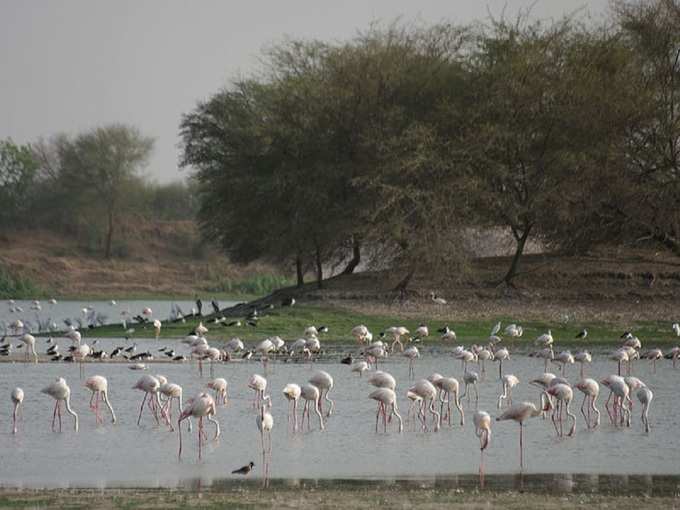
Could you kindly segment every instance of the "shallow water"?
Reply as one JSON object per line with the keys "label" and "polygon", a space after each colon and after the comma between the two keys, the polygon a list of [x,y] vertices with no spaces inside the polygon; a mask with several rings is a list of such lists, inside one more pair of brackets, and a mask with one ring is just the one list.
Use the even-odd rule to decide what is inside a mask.
{"label": "shallow water", "polygon": [[[53,305],[44,300],[40,301],[41,310],[35,310],[31,308],[33,302],[26,300],[15,300],[14,308],[19,307],[23,311],[12,311],[8,301],[0,302],[0,326],[4,323],[8,324],[18,319],[29,323],[32,327],[33,332],[37,331],[38,320],[42,322],[48,319],[55,322],[59,330],[65,329],[64,319],[82,319],[86,325],[85,316],[82,312],[83,308],[90,307],[107,318],[106,323],[120,323],[122,319],[121,312],[125,311],[129,312],[129,321],[136,315],[141,314],[145,307],[151,307],[154,317],[165,321],[170,315],[172,303],[179,305],[185,314],[190,314],[196,302],[187,300],[118,300],[115,305],[111,305],[110,301],[96,300],[60,300]],[[203,314],[213,312],[209,299],[203,301]],[[237,301],[218,301],[221,308],[233,306]]]}
{"label": "shallow water", "polygon": [[[141,428],[135,425],[143,393],[130,389],[142,373],[114,363],[86,363],[84,376],[100,374],[109,379],[110,398],[119,421],[112,427],[104,410],[105,426],[96,427],[94,417],[88,408],[90,394],[82,385],[77,364],[0,364],[0,419],[1,485],[28,487],[135,486],[141,487],[182,486],[197,480],[206,485],[236,478],[230,471],[254,460],[254,477],[261,476],[261,450],[247,380],[252,373],[262,373],[261,363],[253,361],[215,365],[214,373],[229,380],[229,406],[217,409],[223,437],[207,444],[202,461],[197,458],[196,429],[190,434],[184,430],[185,448],[181,462],[177,459],[178,435],[156,425],[145,409]],[[381,479],[410,478],[429,480],[476,474],[479,467],[479,444],[472,425],[473,406],[464,401],[466,424],[461,428],[454,410],[453,427],[444,426],[439,433],[414,431],[406,424],[404,433],[398,435],[394,421],[386,434],[374,432],[376,404],[366,396],[374,389],[335,359],[310,364],[277,362],[270,364],[267,375],[274,405],[273,451],[269,477],[291,479]],[[656,375],[647,363],[636,364],[635,373],[655,392],[650,414],[651,434],[645,434],[639,419],[640,404],[635,400],[633,427],[622,429],[611,426],[602,405],[608,392],[601,389],[602,427],[588,432],[579,411],[582,396],[576,391],[572,409],[577,415],[576,437],[557,438],[550,420],[530,419],[525,428],[525,474],[556,473],[582,473],[588,480],[603,475],[651,475],[680,475],[680,416],[674,398],[680,374],[667,360],[657,365]],[[324,433],[317,430],[318,422],[312,421],[313,431],[294,435],[286,431],[287,403],[280,391],[287,382],[305,383],[316,368],[327,370],[336,380],[331,396],[337,405]],[[491,444],[485,455],[486,474],[513,474],[519,470],[518,427],[514,422],[494,422]],[[72,407],[81,415],[80,433],[73,432],[71,417],[65,416],[63,433],[51,432],[53,401],[38,391],[59,376],[65,377],[72,389]],[[186,397],[195,395],[208,381],[208,373],[201,379],[194,363],[157,363],[150,366],[149,374],[160,373],[183,386]],[[513,401],[537,400],[538,391],[525,383],[543,371],[543,362],[515,354],[503,371],[517,375],[522,383],[513,390]],[[423,357],[416,362],[416,377],[425,377],[435,371],[462,379],[461,365],[440,347],[434,350],[423,347]],[[407,411],[408,363],[396,355],[382,366],[398,380],[399,408],[405,420]],[[497,364],[488,364],[487,379],[479,385],[479,408],[497,415]],[[21,386],[26,393],[23,421],[16,436],[11,435],[11,405],[9,394],[14,386]],[[586,373],[601,379],[616,369],[614,362],[596,360]],[[578,366],[570,366],[567,375],[578,380]],[[212,440],[212,425],[207,428]]]}

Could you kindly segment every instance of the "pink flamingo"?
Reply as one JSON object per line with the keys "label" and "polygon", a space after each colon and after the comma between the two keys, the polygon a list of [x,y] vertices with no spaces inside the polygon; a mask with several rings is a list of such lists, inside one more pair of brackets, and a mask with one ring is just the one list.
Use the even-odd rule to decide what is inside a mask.
{"label": "pink flamingo", "polygon": [[[98,424],[103,423],[103,419],[99,411],[99,399],[101,398],[107,406],[112,416],[112,423],[116,424],[116,417],[108,398],[108,385],[106,377],[95,375],[86,379],[84,386],[93,392],[90,401],[90,409],[95,412],[96,422]],[[96,399],[93,406],[93,399]]]}
{"label": "pink flamingo", "polygon": [[[288,423],[290,426],[291,420],[291,413],[292,415],[293,427],[293,432],[297,432],[297,404],[299,399],[301,395],[301,389],[299,385],[292,383],[285,386],[282,392],[290,404],[288,410]],[[291,412],[292,407],[292,413]]]}
{"label": "pink flamingo", "polygon": [[29,354],[33,354],[35,363],[38,363],[38,356],[35,350],[35,337],[27,333],[20,337],[21,342],[26,345],[25,356],[27,362],[29,358]]}
{"label": "pink flamingo", "polygon": [[511,374],[507,374],[501,378],[503,390],[503,393],[499,394],[497,405],[499,410],[502,406],[502,401],[506,399],[508,400],[508,404],[512,406],[512,401],[511,392],[513,387],[519,385],[519,379],[515,376]]}
{"label": "pink flamingo", "polygon": [[496,421],[512,420],[520,424],[520,469],[523,469],[523,424],[528,418],[540,416],[545,411],[550,410],[551,407],[545,396],[545,393],[541,393],[541,405],[539,410],[533,403],[525,402],[513,405],[496,418]]}
{"label": "pink flamingo", "polygon": [[209,382],[208,381],[207,387],[215,391],[215,400],[217,405],[222,405],[226,406],[228,398],[228,384],[225,378],[216,378]]}
{"label": "pink flamingo", "polygon": [[[622,425],[624,421],[630,426],[630,409],[628,405],[625,405],[629,398],[630,389],[623,377],[616,375],[611,375],[599,382],[609,389],[610,393],[605,403],[605,407],[608,413],[611,423],[617,425],[617,412],[620,416],[620,421]],[[610,411],[608,403],[614,394],[613,412]]]}
{"label": "pink flamingo", "polygon": [[[600,423],[600,412],[595,405],[595,402],[599,395],[599,385],[594,379],[586,378],[578,382],[575,387],[585,395],[582,403],[581,410],[588,428],[591,429],[591,408],[596,414],[595,422],[592,426],[592,428],[597,428]],[[587,416],[584,410],[587,400],[589,400],[588,412]]]}
{"label": "pink flamingo", "polygon": [[[452,377],[442,377],[437,379],[434,385],[440,390],[439,394],[440,404],[440,415],[442,416],[441,420],[446,420],[451,427],[451,407],[450,403],[452,393],[454,398],[454,405],[458,410],[460,417],[460,425],[464,426],[464,413],[460,401],[460,386],[458,380]],[[444,417],[444,403],[447,407],[447,412]],[[447,398],[443,398],[445,394]]]}
{"label": "pink flamingo", "polygon": [[378,401],[378,409],[376,415],[376,434],[378,431],[378,423],[380,417],[382,414],[385,434],[387,431],[387,407],[390,406],[390,419],[392,415],[396,416],[399,421],[399,432],[403,432],[403,421],[398,411],[396,394],[393,389],[385,388],[380,388],[369,394],[369,398]]}
{"label": "pink flamingo", "polygon": [[319,388],[311,384],[306,384],[301,387],[301,397],[305,402],[302,415],[302,425],[304,428],[304,423],[305,413],[307,416],[308,430],[311,430],[310,419],[310,413],[309,408],[310,402],[313,402],[314,410],[317,415],[318,415],[320,424],[320,430],[324,431],[324,425],[323,416],[320,409],[320,392]]}
{"label": "pink flamingo", "polygon": [[[332,376],[324,371],[320,370],[312,375],[308,382],[320,389],[320,396],[330,403],[326,417],[331,417],[335,405],[333,400],[328,396],[333,387],[334,383]],[[321,400],[319,406],[322,412]]]}
{"label": "pink flamingo", "polygon": [[54,432],[55,426],[55,422],[58,416],[59,422],[59,430],[62,431],[61,410],[61,401],[65,402],[66,411],[74,417],[74,430],[78,432],[78,415],[70,408],[70,389],[65,380],[60,377],[54,382],[41,390],[41,392],[50,396],[56,400],[53,416],[52,429]]}
{"label": "pink flamingo", "polygon": [[13,434],[17,434],[17,424],[16,426],[17,418],[17,411],[24,399],[24,393],[21,388],[17,387],[12,391],[11,395],[11,399],[13,403],[13,412],[12,416],[13,420]]}
{"label": "pink flamingo", "polygon": [[[421,397],[419,417],[421,417],[423,430],[427,430],[425,412],[425,408],[429,409],[434,421],[434,432],[440,430],[441,414],[437,412],[434,406],[434,402],[437,397],[437,389],[433,383],[426,379],[422,379],[415,383],[415,385],[407,390]],[[429,407],[427,406],[429,400]]]}
{"label": "pink flamingo", "polygon": [[144,405],[149,397],[148,406],[152,413],[157,424],[160,424],[158,417],[158,411],[161,407],[161,405],[158,391],[160,387],[160,383],[158,379],[150,375],[143,375],[131,389],[137,389],[145,392],[144,398],[141,405],[137,425],[140,425],[142,413],[144,408]]}
{"label": "pink flamingo", "polygon": [[[161,408],[161,415],[165,420],[171,431],[175,431],[172,425],[172,418],[171,413],[173,400],[177,401],[178,412],[181,413],[183,406],[182,400],[183,390],[181,386],[177,384],[165,381],[161,383],[158,392],[166,398]],[[188,421],[188,430],[192,432],[192,426],[191,419],[189,416]]]}
{"label": "pink flamingo", "polygon": [[250,378],[248,384],[249,388],[255,391],[255,397],[253,403],[253,407],[258,408],[268,397],[265,396],[266,386],[267,388],[267,382],[266,378],[258,374],[253,374]]}
{"label": "pink flamingo", "polygon": [[205,418],[215,424],[215,435],[213,440],[216,440],[220,434],[220,428],[219,423],[214,417],[216,410],[215,401],[208,393],[202,393],[195,398],[188,400],[179,418],[177,423],[179,431],[179,447],[178,458],[181,458],[182,448],[182,443],[181,422],[190,417],[198,418],[198,431],[199,461],[202,457],[202,446],[205,435],[203,420]]}
{"label": "pink flamingo", "polygon": [[643,423],[645,427],[645,432],[649,434],[650,428],[649,424],[648,413],[649,407],[653,398],[653,393],[645,385],[638,390],[637,395],[638,400],[642,403],[642,411],[641,418]]}
{"label": "pink flamingo", "polygon": [[480,440],[480,476],[483,477],[484,471],[484,450],[488,447],[491,436],[491,416],[486,412],[477,410],[473,416],[473,421],[475,428],[475,434]]}
{"label": "pink flamingo", "polygon": [[[572,419],[572,426],[567,436],[571,436],[574,434],[576,426],[576,416],[570,412],[570,404],[573,399],[573,389],[567,384],[558,383],[549,387],[546,392],[556,399],[556,404],[553,409],[552,419],[556,432],[559,436],[563,436],[563,421],[562,412],[565,407],[566,409],[566,415]],[[556,416],[559,412],[559,418],[560,426],[558,431],[556,420]]]}

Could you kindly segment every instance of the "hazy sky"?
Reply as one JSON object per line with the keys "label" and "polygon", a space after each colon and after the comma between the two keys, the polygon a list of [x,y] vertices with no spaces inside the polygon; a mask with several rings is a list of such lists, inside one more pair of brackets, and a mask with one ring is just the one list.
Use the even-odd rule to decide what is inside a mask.
{"label": "hazy sky", "polygon": [[[261,49],[286,37],[345,40],[377,20],[391,21],[397,18],[433,22],[445,19],[463,23],[487,17],[487,9],[496,16],[504,10],[509,15],[532,4],[533,0],[366,0],[216,1],[142,0],[0,0],[0,138],[12,137],[16,143],[24,143],[59,132],[75,133],[94,126],[114,122],[131,123],[157,140],[147,173],[162,183],[182,178],[186,173],[178,170],[178,126],[181,114],[190,111],[198,100],[205,99],[238,76],[248,74],[257,67]],[[597,19],[605,11],[608,0],[538,0],[531,13],[540,18],[557,17],[583,7]]]}

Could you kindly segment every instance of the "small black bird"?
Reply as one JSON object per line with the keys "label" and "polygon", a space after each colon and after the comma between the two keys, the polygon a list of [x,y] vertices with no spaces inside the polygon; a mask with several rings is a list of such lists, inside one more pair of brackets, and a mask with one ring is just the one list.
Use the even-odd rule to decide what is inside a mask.
{"label": "small black bird", "polygon": [[255,464],[251,461],[250,463],[240,468],[233,471],[232,470],[232,474],[248,475],[254,466]]}
{"label": "small black bird", "polygon": [[588,332],[585,328],[574,337],[577,339],[584,339],[587,337],[588,333]]}
{"label": "small black bird", "polygon": [[177,356],[176,356],[171,360],[176,361],[186,361],[187,358],[183,355],[179,355]]}
{"label": "small black bird", "polygon": [[203,305],[201,300],[200,298],[196,300],[197,313],[200,317],[202,314],[202,307]]}
{"label": "small black bird", "polygon": [[215,314],[219,314],[220,310],[219,304],[216,300],[212,300],[211,303],[211,305],[213,309]]}
{"label": "small black bird", "polygon": [[448,325],[442,328],[438,329],[437,332],[443,334],[447,333],[449,330]]}
{"label": "small black bird", "polygon": [[240,327],[241,325],[241,321],[237,320],[236,321],[232,321],[226,324],[227,327]]}
{"label": "small black bird", "polygon": [[123,347],[116,347],[112,352],[110,356],[113,358],[114,357],[118,355],[123,349]]}
{"label": "small black bird", "polygon": [[290,298],[286,298],[281,301],[281,306],[285,307],[288,306],[293,306],[295,303],[296,302],[294,298],[292,297],[288,297]]}
{"label": "small black bird", "polygon": [[252,357],[253,353],[252,351],[247,351],[242,355],[242,359],[248,360]]}
{"label": "small black bird", "polygon": [[317,331],[320,333],[327,333],[329,330],[327,326],[323,325],[317,327]]}
{"label": "small black bird", "polygon": [[353,361],[353,358],[351,354],[348,355],[348,356],[340,360],[342,364],[351,365]]}
{"label": "small black bird", "polygon": [[257,327],[257,321],[253,320],[248,320],[246,324],[252,327]]}
{"label": "small black bird", "polygon": [[164,354],[168,357],[172,358],[175,357],[175,351],[173,350],[168,350],[170,351],[165,351]]}

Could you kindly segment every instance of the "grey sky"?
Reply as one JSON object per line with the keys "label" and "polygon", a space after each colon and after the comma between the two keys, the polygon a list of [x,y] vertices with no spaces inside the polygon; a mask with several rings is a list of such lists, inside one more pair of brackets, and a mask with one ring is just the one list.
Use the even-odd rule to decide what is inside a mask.
{"label": "grey sky", "polygon": [[[258,66],[258,56],[262,48],[287,36],[331,40],[347,39],[376,19],[390,21],[396,18],[432,22],[447,19],[462,23],[486,17],[487,12],[512,14],[532,4],[532,0],[423,0],[344,0],[329,2],[319,0],[257,1],[102,0],[0,0],[0,138],[11,137],[18,143],[24,143],[59,132],[74,133],[101,124],[119,122],[134,124],[145,134],[156,137],[156,147],[147,172],[158,181],[166,182],[182,178],[186,172],[178,172],[178,125],[181,114],[192,109],[198,100],[206,98],[237,76],[247,74]],[[607,0],[544,0],[536,2],[531,13],[540,18],[557,17],[584,7],[597,18],[606,10]]]}

